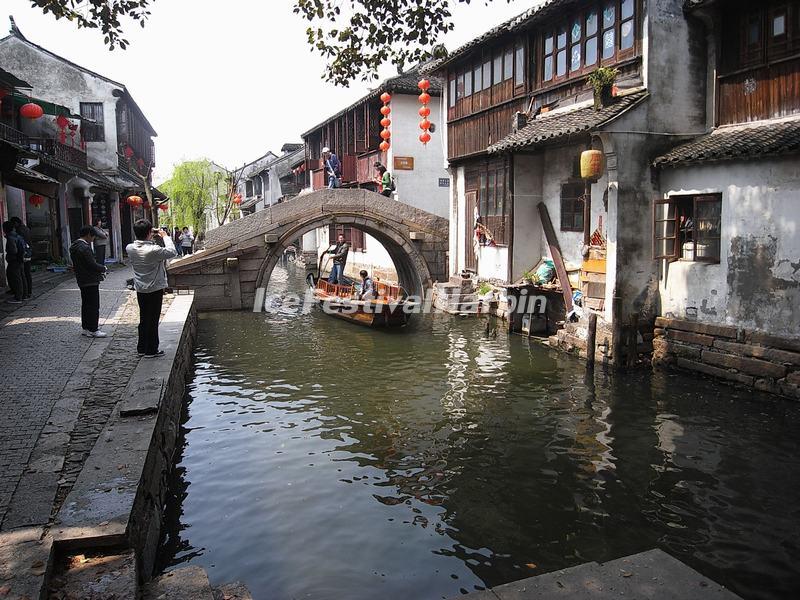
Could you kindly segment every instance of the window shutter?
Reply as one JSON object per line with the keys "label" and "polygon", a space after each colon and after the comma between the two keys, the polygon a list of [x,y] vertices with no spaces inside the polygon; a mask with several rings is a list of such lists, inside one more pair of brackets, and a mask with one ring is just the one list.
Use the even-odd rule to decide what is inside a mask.
{"label": "window shutter", "polygon": [[654,227],[653,259],[674,259],[678,258],[680,250],[678,247],[678,232],[677,211],[676,202],[672,199],[657,199],[654,203],[653,213]]}

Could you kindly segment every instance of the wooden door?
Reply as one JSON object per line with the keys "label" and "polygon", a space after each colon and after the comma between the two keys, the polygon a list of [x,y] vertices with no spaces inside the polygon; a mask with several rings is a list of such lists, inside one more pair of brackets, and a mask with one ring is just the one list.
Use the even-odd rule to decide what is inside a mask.
{"label": "wooden door", "polygon": [[477,191],[470,191],[465,194],[466,199],[465,218],[465,255],[464,268],[470,271],[477,272],[477,258],[475,252],[475,217],[477,206]]}

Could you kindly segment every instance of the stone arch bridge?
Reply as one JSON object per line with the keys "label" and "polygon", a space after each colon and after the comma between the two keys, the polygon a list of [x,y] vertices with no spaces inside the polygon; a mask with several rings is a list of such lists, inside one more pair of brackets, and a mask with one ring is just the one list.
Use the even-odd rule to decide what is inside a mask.
{"label": "stone arch bridge", "polygon": [[448,220],[367,190],[357,189],[325,189],[296,197],[288,201],[257,212],[208,232],[203,249],[190,256],[173,261],[168,268],[170,284],[175,289],[194,289],[196,305],[200,309],[262,310],[264,292],[273,269],[281,258],[286,247],[303,234],[318,227],[335,224],[350,225],[370,234],[384,246],[394,262],[400,284],[411,295],[421,295],[437,281],[446,281],[447,274]]}

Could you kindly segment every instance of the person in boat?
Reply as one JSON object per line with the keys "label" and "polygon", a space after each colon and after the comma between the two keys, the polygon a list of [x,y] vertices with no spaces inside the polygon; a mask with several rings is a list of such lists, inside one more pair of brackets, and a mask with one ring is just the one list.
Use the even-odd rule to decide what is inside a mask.
{"label": "person in boat", "polygon": [[372,300],[377,298],[374,282],[366,270],[360,270],[361,282],[361,287],[358,298],[360,300]]}
{"label": "person in boat", "polygon": [[344,271],[349,250],[349,244],[346,242],[343,234],[339,234],[337,238],[337,243],[333,249],[328,251],[328,253],[333,255],[333,266],[327,282],[337,284],[344,283]]}

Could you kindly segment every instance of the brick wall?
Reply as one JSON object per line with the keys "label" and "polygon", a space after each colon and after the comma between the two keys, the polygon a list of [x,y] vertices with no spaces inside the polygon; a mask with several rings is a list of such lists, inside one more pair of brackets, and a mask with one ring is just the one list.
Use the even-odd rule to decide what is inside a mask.
{"label": "brick wall", "polygon": [[653,358],[653,366],[675,367],[702,373],[738,385],[794,399],[800,399],[800,339],[775,337],[761,332],[720,325],[659,317],[656,321]]}

